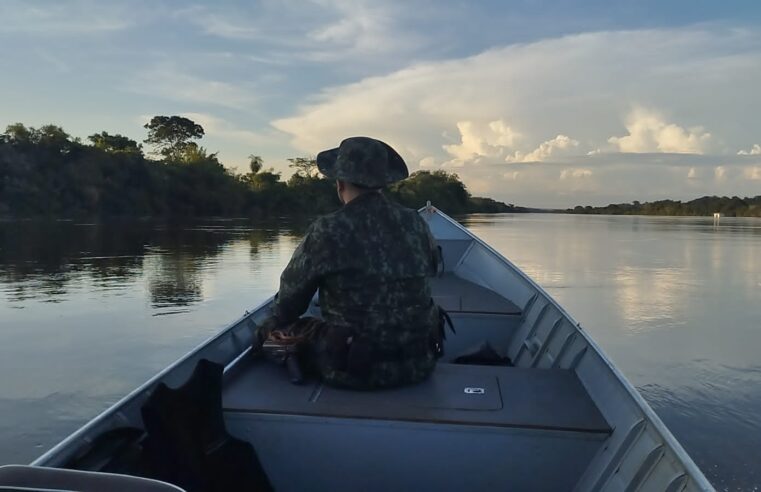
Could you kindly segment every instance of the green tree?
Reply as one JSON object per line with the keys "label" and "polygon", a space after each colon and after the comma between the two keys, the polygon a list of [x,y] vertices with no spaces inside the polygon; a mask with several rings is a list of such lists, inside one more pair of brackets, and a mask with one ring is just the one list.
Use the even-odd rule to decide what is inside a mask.
{"label": "green tree", "polygon": [[456,174],[443,171],[419,171],[412,174],[409,178],[394,184],[389,189],[390,195],[406,206],[412,208],[418,208],[424,206],[428,201],[449,214],[459,214],[474,211],[471,205],[471,197],[464,185]]}
{"label": "green tree", "polygon": [[31,127],[27,127],[21,123],[16,123],[7,126],[6,131],[2,137],[2,141],[6,143],[18,145],[34,145],[60,153],[67,153],[71,151],[76,141],[72,141],[70,135],[65,132],[60,126],[49,124],[43,126],[38,129]]}
{"label": "green tree", "polygon": [[251,174],[255,175],[261,171],[263,166],[263,160],[260,156],[251,154],[249,157],[249,166]]}
{"label": "green tree", "polygon": [[289,158],[288,161],[290,162],[289,167],[295,169],[294,174],[305,178],[316,177],[319,173],[319,172],[315,158],[305,157]]}
{"label": "green tree", "polygon": [[125,136],[118,134],[112,135],[104,131],[103,132],[91,135],[88,138],[92,143],[94,147],[109,153],[129,153],[138,154],[142,153],[141,145],[137,142]]}
{"label": "green tree", "polygon": [[202,126],[187,118],[180,116],[155,116],[144,126],[148,131],[148,137],[143,141],[154,146],[158,149],[158,154],[162,155],[168,161],[182,161],[185,154],[194,151],[198,145],[190,140],[203,138],[204,132]]}
{"label": "green tree", "polygon": [[33,140],[34,128],[28,128],[22,123],[15,123],[7,126],[5,132],[2,136],[3,142],[13,144],[34,143]]}

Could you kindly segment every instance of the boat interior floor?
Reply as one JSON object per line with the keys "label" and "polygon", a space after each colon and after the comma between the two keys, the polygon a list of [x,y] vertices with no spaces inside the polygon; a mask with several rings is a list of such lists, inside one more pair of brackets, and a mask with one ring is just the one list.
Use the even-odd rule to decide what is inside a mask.
{"label": "boat interior floor", "polygon": [[227,380],[223,392],[223,407],[226,412],[272,414],[407,421],[582,432],[607,435],[610,428],[573,371],[558,369],[538,369],[497,366],[481,366],[440,363],[430,378],[421,384],[398,388],[373,391],[351,391],[325,386],[316,380],[300,385],[290,384],[286,368],[265,360],[251,360]]}
{"label": "boat interior floor", "polygon": [[354,391],[331,388],[314,381],[301,385],[290,384],[286,369],[265,360],[249,360],[229,377],[222,392],[227,430],[233,435],[253,444],[276,491],[313,490],[317,491],[518,490],[571,490],[612,431],[573,371],[439,363],[429,380],[413,386],[377,391]]}

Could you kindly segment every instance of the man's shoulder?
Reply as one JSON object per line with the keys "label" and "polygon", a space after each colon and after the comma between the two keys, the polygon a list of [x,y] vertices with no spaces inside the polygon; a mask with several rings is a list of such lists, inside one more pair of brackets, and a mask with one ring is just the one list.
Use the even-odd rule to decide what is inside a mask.
{"label": "man's shoulder", "polygon": [[394,214],[398,217],[400,221],[404,222],[408,225],[415,226],[418,228],[423,228],[426,224],[425,220],[420,215],[417,210],[407,207],[389,199],[388,203]]}
{"label": "man's shoulder", "polygon": [[416,210],[404,206],[395,201],[384,196],[381,200],[373,200],[369,205],[360,209],[352,207],[343,207],[331,213],[323,215],[314,220],[310,228],[314,233],[328,232],[333,233],[338,230],[352,230],[352,225],[358,222],[371,223],[375,221],[392,222],[396,223],[408,230],[414,230],[424,228],[425,222]]}
{"label": "man's shoulder", "polygon": [[307,233],[313,236],[319,236],[323,234],[334,234],[336,230],[340,230],[347,219],[343,209],[343,207],[333,212],[315,218],[309,227]]}

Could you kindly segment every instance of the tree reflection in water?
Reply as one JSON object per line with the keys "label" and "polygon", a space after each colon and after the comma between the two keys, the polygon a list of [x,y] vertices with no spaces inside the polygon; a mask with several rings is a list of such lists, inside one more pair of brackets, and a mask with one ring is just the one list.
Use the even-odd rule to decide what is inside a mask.
{"label": "tree reflection in water", "polygon": [[151,307],[163,314],[176,311],[164,311],[170,308],[183,308],[204,300],[203,274],[213,269],[217,258],[235,242],[248,243],[252,261],[258,256],[261,248],[271,248],[282,235],[302,235],[304,225],[253,224],[245,220],[235,221],[224,220],[187,223],[159,223],[148,221],[113,221],[98,225],[68,221],[22,221],[0,222],[0,281],[7,300],[22,307],[25,301],[61,302],[76,291],[117,291],[143,281],[147,288]]}

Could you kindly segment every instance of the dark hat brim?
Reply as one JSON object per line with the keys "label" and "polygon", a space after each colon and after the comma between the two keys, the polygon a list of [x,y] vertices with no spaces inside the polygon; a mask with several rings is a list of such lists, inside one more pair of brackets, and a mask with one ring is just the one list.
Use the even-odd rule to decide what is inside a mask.
{"label": "dark hat brim", "polygon": [[321,152],[317,155],[316,160],[317,166],[319,170],[326,178],[333,179],[337,178],[335,169],[337,160],[339,153],[339,148],[332,149]]}
{"label": "dark hat brim", "polygon": [[408,177],[410,175],[406,164],[402,157],[389,145],[381,142],[386,147],[389,158],[388,166],[389,164],[389,175],[390,179],[389,183],[399,181]]}
{"label": "dark hat brim", "polygon": [[340,147],[324,151],[319,153],[316,158],[317,167],[324,176],[329,179],[337,179],[346,180],[353,183],[373,187],[382,187],[387,185],[405,179],[409,176],[409,172],[405,162],[401,156],[390,146],[384,142],[380,141],[375,141],[383,145],[386,151],[387,158],[386,169],[383,173],[386,178],[382,181],[367,181],[366,177],[340,176],[336,166],[340,153]]}

